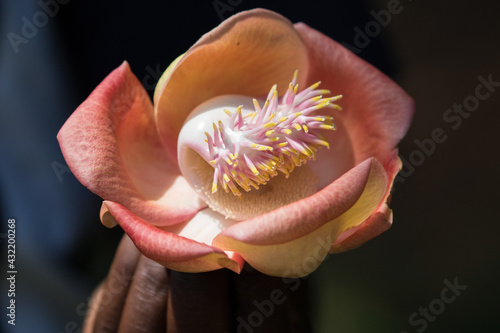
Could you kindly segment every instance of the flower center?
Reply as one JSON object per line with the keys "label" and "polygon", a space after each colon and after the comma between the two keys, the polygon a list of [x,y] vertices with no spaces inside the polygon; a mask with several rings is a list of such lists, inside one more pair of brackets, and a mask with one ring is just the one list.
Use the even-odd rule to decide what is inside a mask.
{"label": "flower center", "polygon": [[332,116],[311,114],[316,111],[327,107],[341,109],[333,102],[343,97],[340,95],[323,99],[323,94],[331,94],[328,90],[318,89],[320,82],[315,83],[298,94],[297,70],[285,94],[279,101],[276,85],[272,87],[262,107],[256,99],[253,99],[254,112],[243,114],[242,110],[243,105],[238,106],[235,111],[224,110],[229,118],[226,124],[219,120],[217,124],[213,123],[213,135],[205,132],[211,165],[214,169],[212,188],[212,193],[216,192],[220,184],[226,192],[231,191],[234,195],[241,196],[240,188],[247,192],[253,188],[258,190],[260,185],[264,185],[280,171],[288,178],[290,174],[295,168],[314,158],[319,147],[323,146],[330,147],[329,143],[320,132],[320,129],[335,130]]}
{"label": "flower center", "polygon": [[318,176],[312,168],[304,164],[315,157],[321,146],[329,147],[329,143],[322,134],[323,130],[335,130],[332,116],[322,115],[325,108],[341,109],[334,103],[342,96],[322,97],[331,92],[325,89],[319,89],[320,81],[298,93],[297,72],[284,95],[279,99],[276,85],[272,87],[265,101],[259,101],[246,96],[232,95],[218,96],[206,101],[194,109],[187,118],[179,134],[178,143],[178,158],[180,171],[187,181],[212,209],[231,219],[242,220],[251,218],[312,195],[317,191]]}

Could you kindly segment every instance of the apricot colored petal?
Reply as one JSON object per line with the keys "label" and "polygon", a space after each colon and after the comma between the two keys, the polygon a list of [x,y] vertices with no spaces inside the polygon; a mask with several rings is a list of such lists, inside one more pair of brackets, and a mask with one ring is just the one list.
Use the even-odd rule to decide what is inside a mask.
{"label": "apricot colored petal", "polygon": [[335,94],[343,94],[343,99],[338,103],[343,107],[343,111],[337,113],[335,117],[346,129],[342,135],[349,135],[350,146],[342,146],[337,153],[338,156],[347,155],[354,153],[354,166],[369,157],[374,157],[383,162],[388,154],[394,149],[407,131],[414,113],[414,101],[406,92],[393,81],[374,67],[355,55],[344,47],[330,38],[302,23],[296,23],[295,27],[302,37],[308,50],[309,72],[307,82],[311,83],[322,80],[322,87],[329,89]]}
{"label": "apricot colored petal", "polygon": [[131,239],[142,254],[168,268],[173,270],[192,273],[216,270],[222,268],[227,268],[237,273],[240,272],[244,264],[243,259],[236,253],[229,251],[228,253],[216,248],[175,234],[175,233],[160,229],[154,226],[137,216],[121,205],[110,201],[104,201],[107,210],[106,214],[111,214],[118,223]]}
{"label": "apricot colored petal", "polygon": [[157,225],[166,225],[185,221],[193,217],[201,206],[195,193],[180,175],[176,164],[167,156],[165,148],[160,142],[154,121],[152,104],[145,90],[130,70],[129,65],[125,62],[106,78],[78,108],[66,122],[58,134],[59,143],[66,161],[76,178],[93,192],[105,199],[120,203],[138,215]]}
{"label": "apricot colored petal", "polygon": [[377,208],[386,195],[387,183],[387,175],[382,164],[375,159],[370,158],[356,166],[334,182],[314,195],[250,220],[244,221],[226,229],[214,239],[213,245],[221,249],[234,251],[238,253],[252,266],[263,273],[274,276],[291,277],[299,277],[309,274],[317,268],[324,258],[339,235],[348,230],[356,227],[367,219]]}
{"label": "apricot colored petal", "polygon": [[[286,89],[296,69],[300,71],[299,81],[307,76],[307,64],[305,47],[300,37],[289,21],[279,14],[262,9],[237,13],[206,34],[176,63],[174,68],[165,73],[155,91],[155,113],[160,134],[163,141],[176,143],[181,126],[189,113],[202,102],[219,95],[230,94],[244,95],[257,98],[266,95],[274,84],[278,84],[279,89]],[[175,151],[171,150],[171,156],[175,159]]]}

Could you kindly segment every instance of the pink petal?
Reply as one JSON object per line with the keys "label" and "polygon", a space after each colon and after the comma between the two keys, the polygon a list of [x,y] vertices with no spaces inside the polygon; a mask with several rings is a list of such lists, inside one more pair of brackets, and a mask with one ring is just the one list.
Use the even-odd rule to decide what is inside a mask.
{"label": "pink petal", "polygon": [[250,264],[263,273],[275,276],[304,276],[316,269],[324,258],[339,235],[347,230],[356,227],[367,219],[377,208],[386,195],[387,183],[387,175],[382,165],[375,159],[371,158],[361,163],[328,186],[314,195],[289,205],[280,208],[250,220],[244,221],[226,229],[214,239],[213,245],[225,250],[231,250],[237,252]]}
{"label": "pink petal", "polygon": [[[299,69],[301,82],[307,75],[307,67],[306,53],[302,40],[289,21],[279,14],[262,9],[237,13],[206,34],[181,58],[176,60],[160,80],[155,92],[155,112],[160,134],[164,142],[176,142],[181,127],[188,114],[197,106],[210,98],[227,94],[235,94],[258,98],[268,93],[273,84],[277,84],[282,91],[286,90],[295,70]],[[175,156],[175,150],[170,153]]]}
{"label": "pink petal", "polygon": [[[168,231],[162,230],[152,225],[135,215],[130,211],[119,204],[105,200],[104,204],[109,212],[114,218],[131,239],[143,255],[161,264],[170,269],[190,273],[216,270],[222,268],[227,268],[237,273],[240,272],[244,264],[243,259],[236,253],[230,251],[226,253],[223,251],[214,247],[191,240]],[[169,230],[176,232],[180,225],[169,228]]]}
{"label": "pink petal", "polygon": [[393,218],[392,212],[385,202],[389,201],[394,179],[402,166],[401,161],[398,156],[398,151],[394,150],[389,156],[385,162],[384,167],[388,175],[388,188],[384,199],[379,207],[367,220],[357,227],[347,231],[340,235],[339,237],[333,245],[329,253],[338,253],[350,250],[358,247],[369,240],[374,238],[390,228],[392,224]]}
{"label": "pink petal", "polygon": [[[308,84],[321,80],[323,87],[331,90],[333,94],[340,94],[344,96],[339,103],[344,109],[335,116],[347,130],[341,135],[348,135],[351,147],[347,145],[339,147],[338,156],[349,156],[353,150],[354,156],[354,165],[370,157],[374,157],[383,162],[408,130],[414,111],[414,103],[411,97],[400,87],[377,69],[364,61],[335,41],[302,23],[296,23],[295,28],[302,37],[308,50],[309,69]],[[331,146],[336,146],[334,141]]]}
{"label": "pink petal", "polygon": [[358,227],[353,235],[339,242],[335,242],[329,252],[332,253],[339,253],[354,249],[379,235],[390,228],[392,224],[393,218],[392,210],[384,203],[362,224]]}
{"label": "pink petal", "polygon": [[57,135],[65,159],[73,173],[80,182],[102,198],[119,203],[155,225],[167,225],[188,220],[203,206],[198,200],[196,194],[179,174],[175,161],[169,159],[165,149],[159,139],[153,117],[153,109],[150,99],[140,83],[130,70],[128,63],[124,62],[121,66],[112,72],[77,109],[66,122]]}

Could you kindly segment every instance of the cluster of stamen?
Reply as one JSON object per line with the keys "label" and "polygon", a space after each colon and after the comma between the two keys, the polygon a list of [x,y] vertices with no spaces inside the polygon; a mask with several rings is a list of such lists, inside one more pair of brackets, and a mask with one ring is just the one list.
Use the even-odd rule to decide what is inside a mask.
{"label": "cluster of stamen", "polygon": [[320,132],[320,130],[335,130],[332,116],[316,115],[315,111],[326,108],[342,109],[337,105],[332,103],[342,98],[340,95],[323,99],[323,94],[330,94],[330,90],[318,89],[320,82],[315,83],[298,94],[297,70],[285,94],[279,101],[276,85],[272,87],[262,108],[255,98],[253,102],[255,111],[243,114],[242,110],[243,106],[239,106],[235,111],[223,110],[230,116],[226,126],[221,120],[217,124],[213,123],[213,138],[209,133],[205,132],[209,153],[212,159],[210,163],[214,168],[212,188],[212,193],[217,192],[219,182],[227,193],[230,189],[234,195],[242,196],[238,186],[246,191],[250,191],[252,187],[258,189],[260,185],[265,184],[280,171],[287,176],[297,167],[316,157],[317,150],[322,146],[329,148],[330,144]]}

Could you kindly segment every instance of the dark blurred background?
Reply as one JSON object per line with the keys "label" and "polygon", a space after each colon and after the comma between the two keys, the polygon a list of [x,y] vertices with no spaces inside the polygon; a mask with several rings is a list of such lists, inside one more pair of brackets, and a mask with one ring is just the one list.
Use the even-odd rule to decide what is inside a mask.
{"label": "dark blurred background", "polygon": [[[5,0],[0,3],[0,189],[2,268],[7,261],[7,219],[16,219],[16,307],[16,327],[6,324],[7,285],[2,283],[2,311],[0,327],[4,332],[79,332],[84,309],[92,290],[105,275],[121,235],[120,229],[107,229],[99,223],[100,199],[84,188],[71,174],[60,152],[55,136],[66,119],[105,76],[126,59],[151,96],[156,81],[169,63],[186,50],[203,34],[234,13],[257,7],[263,7],[279,12],[294,22],[302,21],[340,42],[393,78],[416,100],[417,109],[412,126],[400,145],[400,154],[406,165],[397,180],[391,206],[394,211],[394,225],[389,231],[354,251],[328,257],[321,267],[309,277],[311,321],[316,332],[358,333],[363,332],[499,332],[499,219],[494,211],[499,199],[498,125],[500,121],[500,2],[492,0],[466,1],[380,0],[374,1],[315,1],[277,2],[244,0],[198,1],[125,1]],[[444,291],[450,285],[459,285],[454,294]]]}

